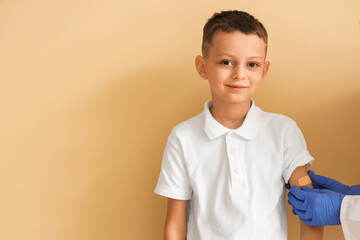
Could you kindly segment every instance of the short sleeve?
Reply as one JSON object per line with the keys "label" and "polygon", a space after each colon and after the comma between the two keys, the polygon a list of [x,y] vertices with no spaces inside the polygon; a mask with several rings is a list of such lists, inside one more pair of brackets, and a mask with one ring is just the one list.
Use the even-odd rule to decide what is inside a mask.
{"label": "short sleeve", "polygon": [[162,162],[161,170],[157,185],[155,189],[155,193],[163,196],[175,199],[184,200],[188,200],[191,198],[192,190],[188,176],[184,159],[184,155],[182,149],[180,145],[179,140],[169,137],[164,151]]}
{"label": "short sleeve", "polygon": [[307,149],[306,143],[303,135],[301,131],[295,122],[293,122],[289,129],[289,130],[284,139],[283,152],[283,176],[285,183],[288,183],[289,179],[296,168],[302,166],[307,165],[308,168],[312,163],[314,159],[309,153]]}

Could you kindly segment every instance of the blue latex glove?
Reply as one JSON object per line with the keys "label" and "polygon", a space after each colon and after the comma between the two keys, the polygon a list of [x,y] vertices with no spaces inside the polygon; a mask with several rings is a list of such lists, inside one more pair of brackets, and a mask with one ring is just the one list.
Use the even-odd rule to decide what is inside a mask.
{"label": "blue latex glove", "polygon": [[300,189],[294,186],[292,186],[288,195],[289,197],[289,204],[291,204],[293,208],[293,212],[305,223],[312,226],[318,226],[337,225],[341,224],[340,221],[340,212],[342,200],[346,195],[329,190],[312,189],[305,186]]}
{"label": "blue latex glove", "polygon": [[360,195],[360,185],[348,186],[344,185],[341,183],[333,179],[318,175],[317,175],[312,171],[309,170],[308,173],[310,178],[311,178],[314,188],[319,189],[329,189],[329,190],[344,194],[345,195]]}

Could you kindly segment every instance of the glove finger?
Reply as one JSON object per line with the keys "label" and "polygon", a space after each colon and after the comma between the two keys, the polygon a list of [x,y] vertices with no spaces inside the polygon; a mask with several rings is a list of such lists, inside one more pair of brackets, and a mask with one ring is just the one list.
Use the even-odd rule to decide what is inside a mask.
{"label": "glove finger", "polygon": [[347,186],[333,179],[325,177],[320,175],[316,175],[313,171],[309,170],[308,173],[314,185],[314,182],[318,187],[319,188],[323,188],[338,192],[340,191],[341,193],[345,194],[347,193],[343,192],[347,190]]}
{"label": "glove finger", "polygon": [[[315,189],[321,189],[321,186],[316,182],[312,180],[312,184]],[[308,174],[311,180],[311,176],[310,175],[314,176],[315,175],[313,171],[309,170],[308,169]]]}
{"label": "glove finger", "polygon": [[298,214],[294,211],[294,210],[293,208],[292,211],[295,216],[296,215]]}
{"label": "glove finger", "polygon": [[313,221],[309,219],[310,220],[302,220],[304,223],[310,226],[318,226],[320,225],[316,225]]}
{"label": "glove finger", "polygon": [[313,185],[317,185],[321,188],[323,188],[324,182],[326,181],[326,177],[320,175],[316,175],[313,171],[309,170],[308,173],[309,176],[312,181]]}
{"label": "glove finger", "polygon": [[308,186],[305,186],[301,187],[301,190],[308,192],[323,193],[323,190],[319,189],[315,189],[307,187]]}
{"label": "glove finger", "polygon": [[303,191],[298,188],[294,186],[293,185],[290,189],[291,194],[293,194],[297,199],[301,200],[305,200],[309,194],[309,192],[307,192]]}
{"label": "glove finger", "polygon": [[299,218],[303,221],[310,220],[312,220],[307,216],[305,211],[302,211],[297,209],[293,209],[297,216],[298,214]]}
{"label": "glove finger", "polygon": [[306,207],[304,205],[304,201],[299,200],[291,194],[288,194],[289,198],[288,203],[292,205],[292,206],[298,210],[306,211]]}

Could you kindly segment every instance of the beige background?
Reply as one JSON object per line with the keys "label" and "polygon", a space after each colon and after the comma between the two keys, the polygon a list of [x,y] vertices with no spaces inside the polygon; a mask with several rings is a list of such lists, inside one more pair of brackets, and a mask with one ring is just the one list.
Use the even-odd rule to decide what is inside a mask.
{"label": "beige background", "polygon": [[[360,1],[338,1],[323,0],[313,1],[278,0],[274,1],[260,0],[251,1],[229,0],[169,1],[165,0],[143,1],[94,1],[76,0],[54,1],[44,0],[22,1],[2,1],[0,7],[0,240],[36,240],[161,239],[167,200],[153,193],[160,170],[162,154],[167,136],[175,125],[201,112],[205,101],[210,97],[207,83],[198,77],[193,64],[195,56],[199,53],[204,22],[216,11],[235,9],[248,11],[265,24],[270,36],[268,58],[271,62],[270,73],[255,96],[255,103],[266,111],[282,113],[295,119],[305,135],[310,152],[316,159],[312,169],[348,184],[360,184],[359,170],[360,118]],[[289,213],[289,239],[298,239],[298,218]],[[340,227],[327,227],[324,239],[343,239]]]}

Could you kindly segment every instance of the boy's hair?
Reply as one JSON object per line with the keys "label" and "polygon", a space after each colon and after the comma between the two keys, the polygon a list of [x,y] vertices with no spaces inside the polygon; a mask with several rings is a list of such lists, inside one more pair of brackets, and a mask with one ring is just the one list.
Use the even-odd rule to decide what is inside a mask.
{"label": "boy's hair", "polygon": [[268,37],[267,32],[262,23],[255,18],[251,15],[245,12],[235,10],[233,11],[223,11],[219,13],[216,13],[208,20],[203,29],[202,53],[204,57],[207,57],[209,49],[212,43],[212,39],[216,31],[220,30],[220,31],[229,33],[232,32],[239,31],[245,34],[255,34],[264,41],[267,48]]}

